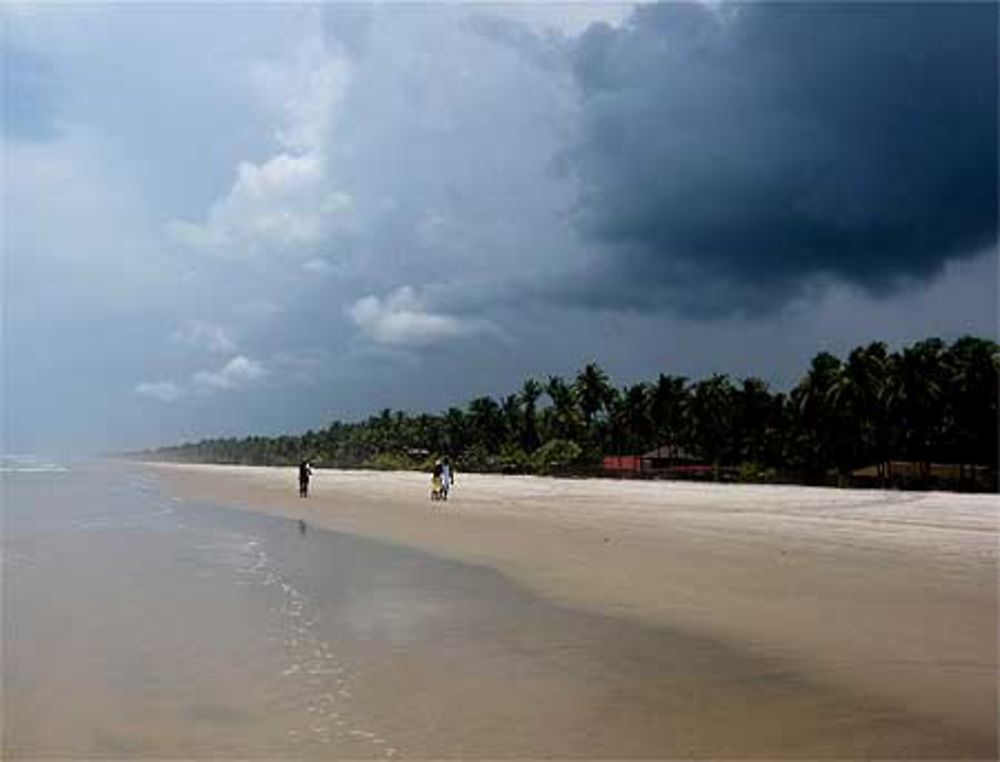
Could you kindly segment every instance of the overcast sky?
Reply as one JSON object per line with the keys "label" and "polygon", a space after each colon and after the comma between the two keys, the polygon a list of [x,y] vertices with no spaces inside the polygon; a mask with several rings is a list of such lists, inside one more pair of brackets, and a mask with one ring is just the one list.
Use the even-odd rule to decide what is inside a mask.
{"label": "overcast sky", "polygon": [[479,395],[515,392],[525,377],[569,373],[596,358],[620,385],[666,372],[698,378],[714,372],[760,376],[782,391],[796,381],[815,353],[882,339],[895,347],[930,335],[997,334],[997,7],[992,3],[875,3],[441,5],[3,5],[4,449],[10,451],[97,450],[155,445],[216,435],[301,431],[385,408],[436,411]]}

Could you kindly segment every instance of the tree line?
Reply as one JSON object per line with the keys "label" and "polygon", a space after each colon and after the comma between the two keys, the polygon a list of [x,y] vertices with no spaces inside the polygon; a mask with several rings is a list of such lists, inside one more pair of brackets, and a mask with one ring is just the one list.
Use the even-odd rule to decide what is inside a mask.
{"label": "tree line", "polygon": [[709,476],[804,483],[849,483],[852,470],[872,465],[882,483],[893,482],[892,462],[916,463],[916,486],[936,484],[932,463],[959,464],[959,481],[970,487],[996,489],[1000,347],[992,340],[965,336],[950,344],[933,337],[892,352],[883,341],[857,347],[844,360],[825,351],[815,356],[803,378],[788,392],[775,392],[759,377],[735,380],[722,373],[698,381],[661,373],[655,380],[616,387],[596,361],[586,365],[573,377],[528,378],[518,391],[502,397],[482,396],[438,414],[384,410],[360,422],[334,422],[324,429],[286,436],[212,439],[140,453],[141,457],[178,461],[285,466],[307,457],[320,467],[425,468],[437,457],[448,454],[460,470],[524,473],[593,473],[607,455],[638,455],[663,446],[666,453],[712,466]]}

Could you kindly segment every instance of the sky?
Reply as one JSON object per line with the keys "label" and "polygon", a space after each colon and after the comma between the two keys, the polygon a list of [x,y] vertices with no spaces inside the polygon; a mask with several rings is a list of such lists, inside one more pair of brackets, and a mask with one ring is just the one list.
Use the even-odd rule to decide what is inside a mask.
{"label": "sky", "polygon": [[660,374],[756,376],[785,391],[800,378],[813,355],[884,339],[894,348],[923,338],[997,334],[997,7],[991,3],[710,3],[628,5],[587,3],[313,5],[233,4],[4,4],[3,22],[3,450],[10,452],[103,452],[219,436],[298,432],[390,408],[435,412],[478,396],[511,394],[530,376],[569,375],[594,359],[621,385]]}

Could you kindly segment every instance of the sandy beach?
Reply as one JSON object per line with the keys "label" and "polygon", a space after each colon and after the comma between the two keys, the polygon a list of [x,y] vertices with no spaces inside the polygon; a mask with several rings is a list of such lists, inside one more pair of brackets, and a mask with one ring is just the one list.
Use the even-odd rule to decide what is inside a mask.
{"label": "sandy beach", "polygon": [[925,723],[937,724],[962,747],[938,749],[937,756],[997,755],[997,533],[1000,510],[996,496],[834,490],[795,487],[575,480],[460,474],[450,502],[430,503],[424,474],[318,470],[308,500],[297,498],[293,469],[160,464],[151,467],[174,495],[302,519],[306,524],[417,549],[445,558],[495,569],[536,595],[569,608],[707,639],[780,666],[781,673],[837,692],[860,706],[893,707]]}

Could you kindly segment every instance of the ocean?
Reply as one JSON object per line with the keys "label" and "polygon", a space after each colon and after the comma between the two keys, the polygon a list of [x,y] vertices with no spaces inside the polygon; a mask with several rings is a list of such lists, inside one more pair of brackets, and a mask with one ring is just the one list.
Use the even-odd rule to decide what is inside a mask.
{"label": "ocean", "polygon": [[4,750],[13,756],[180,756],[263,755],[324,750],[338,756],[390,757],[398,751],[351,708],[352,672],[321,624],[314,586],[323,581],[300,573],[317,538],[293,522],[199,505],[188,505],[160,493],[154,480],[132,468],[97,464],[70,467],[27,461],[19,468],[8,464],[3,475],[4,532],[3,561]]}

